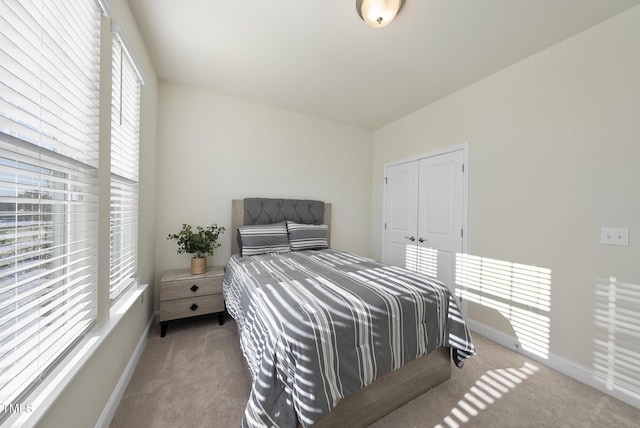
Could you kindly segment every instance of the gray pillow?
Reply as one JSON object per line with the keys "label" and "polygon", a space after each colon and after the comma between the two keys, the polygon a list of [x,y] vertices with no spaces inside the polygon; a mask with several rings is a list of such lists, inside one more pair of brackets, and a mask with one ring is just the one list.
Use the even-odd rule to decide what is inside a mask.
{"label": "gray pillow", "polygon": [[316,249],[324,249],[328,248],[328,226],[325,224],[318,225],[306,224],[299,224],[291,221],[287,221],[287,227],[290,245],[292,251],[296,251]]}
{"label": "gray pillow", "polygon": [[289,242],[287,228],[285,221],[280,223],[261,225],[247,225],[238,227],[241,252],[241,256],[248,256],[269,253],[277,253],[290,252],[291,248]]}

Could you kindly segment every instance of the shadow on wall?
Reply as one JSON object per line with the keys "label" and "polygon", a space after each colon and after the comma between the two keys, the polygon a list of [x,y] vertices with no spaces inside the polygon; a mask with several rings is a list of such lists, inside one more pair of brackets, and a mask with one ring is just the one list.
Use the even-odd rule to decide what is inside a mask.
{"label": "shadow on wall", "polygon": [[432,248],[422,247],[415,245],[407,245],[405,255],[405,267],[410,270],[421,273],[434,278],[438,277],[438,271],[437,267],[438,263],[438,250]]}
{"label": "shadow on wall", "polygon": [[640,309],[640,285],[618,281],[616,277],[611,277],[607,279],[597,279],[595,285],[595,338],[593,362],[596,381],[602,383],[608,391],[621,391],[640,401],[640,373],[638,369],[638,361],[640,357],[640,322],[637,317]]}
{"label": "shadow on wall", "polygon": [[[549,355],[550,343],[551,269],[481,257],[467,254],[457,253],[455,271],[455,294],[462,300],[497,312],[502,317],[494,317],[501,323],[506,320],[513,332],[523,350],[546,359]],[[405,268],[436,278],[438,274],[438,250],[414,245],[407,245],[405,251]]]}
{"label": "shadow on wall", "polygon": [[551,273],[550,269],[465,254],[456,254],[456,296],[468,301],[496,311],[508,320],[512,327],[522,349],[543,358],[548,358],[550,343],[550,323],[549,314],[551,306]]}

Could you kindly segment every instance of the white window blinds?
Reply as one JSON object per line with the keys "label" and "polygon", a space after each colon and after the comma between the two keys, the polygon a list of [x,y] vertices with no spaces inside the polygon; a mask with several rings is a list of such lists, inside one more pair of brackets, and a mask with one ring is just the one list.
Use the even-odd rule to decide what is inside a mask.
{"label": "white window blinds", "polygon": [[16,403],[25,392],[40,379],[95,322],[97,311],[97,192],[100,42],[101,10],[95,1],[79,0],[52,1],[48,0],[12,1],[0,1],[0,403]]}
{"label": "white window blinds", "polygon": [[111,174],[110,253],[110,296],[112,304],[130,285],[134,284],[137,271],[139,154],[140,94],[141,79],[120,29],[114,22],[112,58]]}

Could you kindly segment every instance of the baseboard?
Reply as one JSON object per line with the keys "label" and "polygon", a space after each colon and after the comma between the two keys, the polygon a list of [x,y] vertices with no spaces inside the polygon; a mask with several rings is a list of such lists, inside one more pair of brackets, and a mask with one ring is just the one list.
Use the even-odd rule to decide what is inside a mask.
{"label": "baseboard", "polygon": [[608,382],[602,376],[576,364],[554,355],[550,353],[546,359],[523,349],[519,346],[519,340],[515,337],[509,335],[473,320],[467,319],[467,324],[471,330],[495,342],[544,365],[615,398],[639,409],[640,409],[640,391],[636,391],[624,385],[617,384],[612,387],[607,387]]}
{"label": "baseboard", "polygon": [[155,324],[156,314],[154,313],[148,323],[140,338],[140,339],[125,369],[107,403],[101,415],[96,424],[96,428],[108,428],[115,414],[136,367],[145,347],[151,330]]}

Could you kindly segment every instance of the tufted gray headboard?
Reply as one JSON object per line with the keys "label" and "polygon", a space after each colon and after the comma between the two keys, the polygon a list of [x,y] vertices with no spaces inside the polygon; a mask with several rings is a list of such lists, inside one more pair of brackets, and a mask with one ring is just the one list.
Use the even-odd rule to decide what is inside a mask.
{"label": "tufted gray headboard", "polygon": [[256,198],[246,198],[239,200],[232,200],[232,254],[238,253],[239,249],[236,237],[238,227],[242,225],[265,224],[277,223],[288,220],[303,224],[327,224],[329,228],[329,240],[330,236],[331,204],[313,200]]}

